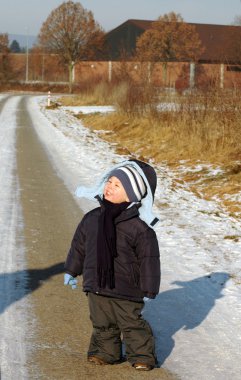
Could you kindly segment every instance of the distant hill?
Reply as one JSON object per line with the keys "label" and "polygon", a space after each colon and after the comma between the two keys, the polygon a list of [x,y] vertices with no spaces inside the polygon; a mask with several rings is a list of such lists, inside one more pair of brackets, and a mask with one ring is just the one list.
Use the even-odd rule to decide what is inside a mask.
{"label": "distant hill", "polygon": [[21,49],[22,48],[26,48],[28,42],[28,47],[30,48],[34,47],[32,46],[37,43],[37,36],[26,35],[22,35],[8,34],[9,40],[9,46],[13,40],[16,40],[19,44]]}

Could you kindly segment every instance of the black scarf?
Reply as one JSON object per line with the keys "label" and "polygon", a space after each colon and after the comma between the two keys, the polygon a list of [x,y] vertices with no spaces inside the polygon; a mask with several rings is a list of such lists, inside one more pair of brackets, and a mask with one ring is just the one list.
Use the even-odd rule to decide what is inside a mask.
{"label": "black scarf", "polygon": [[98,223],[97,248],[97,269],[98,283],[99,287],[103,288],[107,286],[111,289],[115,288],[114,269],[114,259],[117,255],[116,246],[116,228],[114,220],[123,210],[127,208],[130,203],[128,202],[124,202],[119,204],[115,204],[107,200],[103,199],[103,204],[101,212]]}

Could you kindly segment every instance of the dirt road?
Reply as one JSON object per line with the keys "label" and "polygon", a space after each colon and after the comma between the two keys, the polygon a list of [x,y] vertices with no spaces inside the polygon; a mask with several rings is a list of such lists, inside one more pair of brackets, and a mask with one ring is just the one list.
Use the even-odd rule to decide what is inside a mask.
{"label": "dirt road", "polygon": [[27,96],[23,96],[19,104],[19,108],[17,112],[17,168],[21,191],[21,199],[24,221],[24,238],[26,251],[28,274],[28,296],[33,309],[34,321],[29,326],[30,356],[27,364],[30,379],[70,380],[85,379],[167,379],[174,379],[173,375],[162,369],[158,368],[148,373],[138,373],[127,363],[115,366],[96,367],[86,362],[86,354],[91,328],[89,320],[86,296],[81,292],[81,283],[78,289],[73,291],[63,286],[63,264],[74,231],[81,216],[81,212],[74,199],[52,167],[45,149],[40,143],[33,127],[34,121],[30,119],[26,106]]}

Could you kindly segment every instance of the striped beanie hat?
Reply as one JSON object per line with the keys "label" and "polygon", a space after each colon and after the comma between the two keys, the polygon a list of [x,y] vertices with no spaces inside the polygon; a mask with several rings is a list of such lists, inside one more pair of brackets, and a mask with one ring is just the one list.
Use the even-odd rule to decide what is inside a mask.
{"label": "striped beanie hat", "polygon": [[124,165],[126,166],[119,167],[115,169],[109,173],[109,178],[113,176],[117,177],[121,182],[125,190],[130,202],[137,202],[139,201],[145,196],[146,192],[146,188],[145,183],[142,177],[134,167],[130,165]]}

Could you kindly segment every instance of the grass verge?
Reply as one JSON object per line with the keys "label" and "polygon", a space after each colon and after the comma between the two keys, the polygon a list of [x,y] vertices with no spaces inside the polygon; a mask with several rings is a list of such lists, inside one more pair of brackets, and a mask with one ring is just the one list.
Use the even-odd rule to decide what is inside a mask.
{"label": "grass verge", "polygon": [[[209,200],[213,199],[218,200],[232,216],[241,217],[241,125],[239,118],[241,107],[241,97],[236,93],[213,92],[198,94],[193,93],[182,96],[162,94],[157,94],[157,92],[138,88],[138,93],[126,84],[122,84],[116,91],[112,88],[98,87],[94,93],[62,98],[59,103],[66,105],[88,105],[115,104],[116,112],[105,114],[76,114],[77,118],[81,119],[84,125],[92,130],[96,130],[101,137],[107,141],[116,143],[116,151],[120,154],[127,154],[145,160],[151,159],[157,163],[166,163],[176,174],[176,185],[184,183],[198,196]],[[137,93],[138,98],[134,98]]]}

